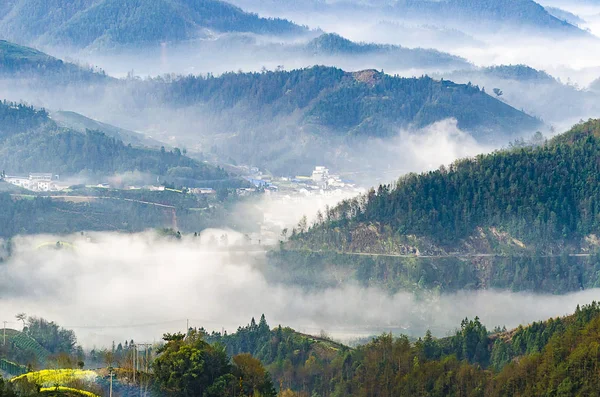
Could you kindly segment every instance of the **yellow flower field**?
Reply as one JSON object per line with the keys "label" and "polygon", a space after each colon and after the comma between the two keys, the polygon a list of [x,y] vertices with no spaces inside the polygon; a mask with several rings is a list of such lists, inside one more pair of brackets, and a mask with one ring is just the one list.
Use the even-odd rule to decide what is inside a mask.
{"label": "yellow flower field", "polygon": [[95,394],[90,392],[78,389],[67,387],[60,386],[56,387],[52,387],[42,388],[40,389],[40,393],[59,391],[60,392],[67,392],[75,394],[78,394],[87,397],[100,397]]}
{"label": "yellow flower field", "polygon": [[57,369],[55,370],[47,369],[39,371],[26,373],[11,379],[11,382],[15,382],[25,378],[30,382],[36,383],[44,388],[50,388],[67,384],[74,381],[83,381],[94,382],[98,375],[95,371],[74,369]]}

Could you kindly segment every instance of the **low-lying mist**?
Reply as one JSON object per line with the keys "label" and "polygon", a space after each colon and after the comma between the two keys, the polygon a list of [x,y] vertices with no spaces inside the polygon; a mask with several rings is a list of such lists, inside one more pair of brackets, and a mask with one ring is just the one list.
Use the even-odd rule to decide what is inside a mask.
{"label": "low-lying mist", "polygon": [[[272,326],[279,324],[290,326],[300,331],[318,333],[323,330],[334,336],[345,340],[386,331],[420,334],[429,328],[437,335],[443,336],[455,329],[463,318],[479,316],[487,326],[504,325],[509,327],[572,312],[577,304],[583,304],[598,298],[599,290],[584,291],[564,296],[550,296],[500,291],[466,291],[457,293],[416,297],[409,293],[390,294],[374,288],[367,289],[352,285],[308,293],[300,288],[269,284],[263,274],[264,254],[262,247],[248,244],[241,234],[223,230],[208,230],[196,238],[184,236],[181,240],[165,238],[153,232],[133,234],[99,233],[65,236],[31,236],[15,238],[12,242],[12,256],[0,265],[0,318],[9,320],[21,312],[50,319],[76,331],[80,342],[86,347],[109,345],[114,340],[134,339],[139,342],[159,340],[163,332],[184,331],[187,319],[192,326],[231,331],[264,313]],[[61,249],[56,248],[56,241],[61,241]],[[14,322],[10,327],[19,328]]]}

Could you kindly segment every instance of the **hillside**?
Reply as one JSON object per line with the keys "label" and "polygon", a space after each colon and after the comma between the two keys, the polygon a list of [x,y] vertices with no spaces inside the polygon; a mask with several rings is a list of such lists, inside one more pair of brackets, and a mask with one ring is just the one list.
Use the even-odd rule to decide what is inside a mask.
{"label": "hillside", "polygon": [[393,290],[437,289],[446,290],[497,288],[555,293],[598,287],[598,235],[600,231],[598,185],[600,169],[596,159],[600,151],[600,121],[589,121],[539,147],[530,147],[492,153],[458,161],[449,167],[420,175],[410,174],[403,177],[394,185],[381,186],[358,199],[346,201],[322,216],[323,221],[308,230],[297,229],[283,251],[271,254],[273,277],[286,282],[323,287],[333,282],[330,272],[338,271],[337,281],[354,280],[367,285],[378,285]]}
{"label": "hillside", "polygon": [[10,42],[4,40],[0,40],[0,77],[5,78],[34,78],[49,79],[66,83],[71,83],[75,81],[98,82],[102,81],[108,78],[103,71],[92,68],[86,68],[70,63],[68,63],[32,48],[23,46]]}
{"label": "hillside", "polygon": [[586,32],[569,23],[565,19],[575,22],[572,18],[566,18],[564,13],[551,12],[533,0],[449,0],[445,1],[429,0],[408,0],[398,1],[376,0],[348,0],[332,2],[312,0],[299,3],[292,0],[232,0],[232,2],[250,10],[258,12],[269,12],[270,15],[289,16],[299,12],[320,15],[338,15],[342,13],[356,17],[370,16],[389,19],[396,18],[414,23],[419,22],[428,25],[445,26],[478,33],[515,29],[533,31],[546,34],[585,36]]}
{"label": "hillside", "polygon": [[407,337],[384,334],[374,338],[366,344],[353,349],[326,339],[300,334],[289,328],[276,327],[271,330],[263,316],[258,323],[254,321],[231,334],[204,333],[207,342],[222,344],[229,355],[248,353],[260,359],[272,376],[275,383],[292,390],[301,390],[311,395],[365,396],[368,389],[373,396],[462,396],[551,395],[554,390],[567,390],[566,395],[593,395],[599,380],[588,373],[595,370],[595,363],[598,358],[597,339],[600,334],[600,306],[594,303],[577,308],[574,314],[520,326],[512,330],[500,329],[488,330],[479,319],[464,319],[454,332],[443,338],[436,338],[429,332],[414,342]]}
{"label": "hillside", "polygon": [[457,119],[459,127],[472,132],[475,137],[484,140],[494,140],[494,132],[509,134],[541,126],[539,121],[493,98],[476,86],[455,84],[449,81],[438,81],[428,77],[408,78],[392,76],[373,70],[346,72],[332,67],[313,67],[305,69],[289,71],[241,74],[229,73],[217,78],[209,77],[184,77],[173,82],[168,88],[167,99],[182,105],[207,103],[222,110],[239,106],[248,106],[254,111],[260,107],[265,117],[302,112],[304,116],[302,120],[305,125],[325,128],[333,133],[351,136],[363,135],[376,136],[394,135],[398,128],[411,126],[422,127],[443,119],[452,117]]}
{"label": "hillside", "polygon": [[285,20],[261,18],[222,1],[214,0],[161,0],[152,2],[139,0],[104,0],[100,1],[80,0],[75,2],[56,0],[49,2],[37,0],[18,0],[7,6],[9,10],[0,21],[0,34],[14,41],[81,48],[90,47],[106,47],[134,45],[157,45],[163,42],[177,42],[201,37],[210,32],[244,32],[260,34],[281,35],[302,34],[305,29]]}
{"label": "hillside", "polygon": [[220,76],[188,76],[169,81],[158,79],[144,82],[138,87],[137,96],[139,117],[152,116],[147,109],[160,108],[187,115],[189,123],[178,130],[178,138],[187,144],[206,147],[223,158],[229,158],[237,162],[254,164],[278,174],[299,175],[310,171],[317,163],[340,169],[357,169],[359,161],[366,171],[369,167],[378,168],[377,164],[371,165],[375,158],[397,159],[397,154],[379,150],[378,157],[365,156],[365,148],[373,147],[373,138],[397,138],[401,129],[417,130],[435,122],[452,118],[457,120],[457,126],[482,143],[501,144],[521,135],[544,127],[540,121],[492,97],[477,86],[436,80],[429,77],[409,78],[388,75],[375,70],[348,72],[332,67],[317,66],[304,69],[258,73],[227,73]]}
{"label": "hillside", "polygon": [[357,43],[333,33],[319,35],[305,45],[305,51],[318,59],[327,59],[324,57],[349,57],[354,60],[363,58],[371,59],[372,64],[387,68],[438,68],[442,69],[451,68],[455,69],[462,68],[469,68],[470,64],[465,59],[435,50],[418,48],[412,49],[394,45],[385,45],[369,43]]}
{"label": "hillside", "polygon": [[0,104],[0,168],[11,174],[35,172],[50,172],[67,176],[84,172],[99,175],[109,176],[118,173],[133,171],[147,173],[180,182],[185,179],[188,186],[221,183],[229,181],[235,186],[240,183],[221,169],[192,159],[182,154],[179,149],[171,151],[136,148],[101,132],[89,130],[82,132],[58,127],[54,121],[49,118],[47,112],[30,107],[5,101]]}
{"label": "hillside", "polygon": [[543,247],[545,241],[550,245],[555,241],[567,239],[581,240],[600,231],[597,216],[600,208],[595,205],[600,199],[595,193],[600,169],[595,159],[600,149],[600,121],[592,120],[575,126],[568,132],[558,136],[542,146],[495,152],[488,155],[480,155],[473,159],[460,160],[446,168],[420,175],[410,174],[403,177],[394,185],[381,186],[367,195],[362,205],[361,199],[347,202],[333,209],[325,216],[331,221],[315,226],[311,236],[320,231],[327,232],[333,227],[342,227],[349,230],[356,230],[362,225],[379,225],[379,231],[388,226],[398,234],[429,238],[442,244],[448,244],[457,249],[456,243],[472,235],[478,227],[496,227],[522,241],[527,246]]}

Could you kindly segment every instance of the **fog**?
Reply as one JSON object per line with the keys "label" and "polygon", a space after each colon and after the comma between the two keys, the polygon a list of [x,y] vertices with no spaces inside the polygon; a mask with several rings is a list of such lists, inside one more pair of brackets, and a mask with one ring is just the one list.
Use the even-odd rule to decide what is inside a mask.
{"label": "fog", "polygon": [[[14,238],[13,257],[0,265],[0,318],[10,320],[20,311],[50,319],[75,330],[80,341],[85,347],[106,346],[114,340],[134,339],[139,342],[159,340],[163,332],[184,331],[187,319],[191,326],[232,331],[264,313],[272,326],[279,324],[291,326],[300,331],[318,333],[322,330],[344,340],[385,331],[419,333],[428,328],[443,336],[459,325],[462,318],[478,316],[490,327],[503,324],[508,327],[573,312],[576,305],[590,302],[600,296],[600,290],[591,290],[563,296],[551,296],[497,291],[463,292],[452,294],[415,297],[408,293],[389,294],[374,288],[364,289],[353,285],[313,292],[307,292],[295,287],[268,284],[263,274],[264,254],[254,246],[244,246],[244,238],[235,232],[207,230],[197,239],[189,237],[177,242],[159,237],[153,232],[134,234],[95,233],[84,236],[31,236]],[[43,242],[68,241],[61,250],[44,247]],[[218,237],[228,234],[228,246],[210,235]],[[12,326],[19,329],[14,319]]]}

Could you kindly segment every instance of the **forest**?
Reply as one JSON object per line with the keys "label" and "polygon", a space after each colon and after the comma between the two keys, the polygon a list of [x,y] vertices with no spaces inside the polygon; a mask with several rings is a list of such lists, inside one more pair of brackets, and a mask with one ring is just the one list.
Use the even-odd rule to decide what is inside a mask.
{"label": "forest", "polygon": [[79,174],[106,176],[129,171],[139,171],[163,177],[163,181],[172,182],[190,187],[210,187],[223,185],[232,187],[243,186],[244,182],[226,172],[222,169],[190,158],[178,148],[168,151],[163,147],[159,150],[130,146],[101,132],[88,130],[84,133],[65,128],[58,127],[55,122],[49,119],[46,111],[23,105],[4,101],[0,105],[0,168],[8,174],[14,174],[34,172],[50,172],[65,176]]}
{"label": "forest", "polygon": [[448,293],[465,290],[508,290],[518,292],[524,291],[542,293],[561,294],[600,287],[600,254],[596,253],[590,256],[578,257],[564,254],[552,256],[518,253],[506,254],[489,257],[471,257],[449,256],[420,258],[416,256],[408,257],[354,255],[325,250],[319,251],[300,249],[284,249],[282,250],[269,252],[267,274],[270,280],[288,285],[300,286],[308,290],[321,290],[356,283],[364,287],[377,287],[394,294],[401,291]]}
{"label": "forest", "polygon": [[369,43],[359,43],[351,41],[335,33],[325,33],[309,41],[304,47],[304,51],[314,56],[320,55],[325,57],[339,55],[366,56],[373,57],[386,55],[393,59],[393,63],[395,67],[409,67],[418,65],[420,67],[456,67],[469,68],[470,64],[463,58],[432,49],[414,48],[408,48],[400,46]]}
{"label": "forest", "polygon": [[[462,85],[443,80],[439,81],[426,76],[419,78],[405,78],[389,75],[373,70],[350,73],[333,67],[317,66],[298,70],[257,73],[227,73],[219,77],[207,76],[190,76],[177,78],[166,86],[165,102],[179,105],[206,104],[221,110],[243,105],[253,112],[260,108],[262,116],[266,118],[302,110],[304,125],[325,128],[337,135],[383,137],[395,135],[400,127],[422,127],[447,118],[456,118],[459,127],[471,132],[477,138],[483,141],[493,141],[539,127],[541,122],[488,95],[479,87],[468,84]],[[148,95],[157,89],[151,86]],[[154,83],[162,83],[161,78]]]}
{"label": "forest", "polygon": [[[114,382],[115,390],[120,394],[136,390],[138,381],[152,395],[213,397],[240,396],[322,397],[363,396],[551,396],[594,395],[600,386],[597,374],[600,357],[600,305],[594,303],[577,307],[574,314],[524,325],[512,330],[500,326],[490,330],[477,318],[463,320],[454,333],[444,338],[434,338],[429,331],[419,339],[383,334],[355,347],[349,347],[331,340],[327,335],[309,336],[281,326],[271,328],[263,315],[258,323],[254,320],[230,334],[191,328],[185,333],[165,334],[162,342],[152,347],[152,359],[147,373],[141,366],[133,383],[131,357],[136,345],[133,340],[106,348],[84,352],[79,348],[74,334],[47,320],[19,315],[25,324],[23,333],[11,329],[8,346],[1,347],[2,357],[0,368],[18,371],[19,362],[25,364],[46,351],[48,362],[60,365],[64,368],[82,368],[91,362],[119,369]],[[43,377],[33,372],[0,384],[0,395],[10,397],[39,395],[34,382],[42,382]],[[100,395],[106,392],[108,374],[98,376],[93,384],[67,382],[69,378],[64,376],[62,386],[77,385]],[[57,395],[72,395],[67,392],[60,393],[56,388]],[[28,370],[36,370],[29,362]]]}
{"label": "forest", "polygon": [[394,239],[410,236],[426,238],[439,247],[455,246],[479,233],[486,232],[477,228],[495,228],[499,241],[503,234],[508,242],[528,252],[549,252],[559,242],[575,244],[574,248],[595,247],[593,236],[600,231],[599,215],[600,211],[600,168],[596,160],[600,151],[600,121],[591,120],[575,126],[569,131],[539,146],[521,147],[459,160],[447,167],[422,174],[407,174],[392,185],[381,185],[359,198],[346,201],[320,216],[320,221],[309,229],[299,230],[291,241],[321,248],[333,244],[343,251],[351,247],[366,249],[375,242],[371,239],[365,244],[352,240],[365,228]]}
{"label": "forest", "polygon": [[39,78],[39,82],[46,84],[50,82],[66,84],[71,84],[75,82],[102,82],[110,79],[103,70],[92,67],[84,67],[63,61],[33,48],[27,47],[3,40],[0,40],[0,76],[4,78]]}
{"label": "forest", "polygon": [[[202,29],[208,29],[220,32],[244,32],[260,34],[285,35],[303,34],[308,30],[286,20],[262,18],[255,14],[248,13],[228,3],[216,0],[193,1],[189,0],[163,0],[150,2],[137,0],[104,0],[100,1],[80,0],[76,1],[56,0],[20,0],[4,4],[5,11],[0,18],[0,33],[10,40],[32,44],[58,45],[79,48],[91,47],[107,49],[117,46],[150,45],[156,46],[163,42],[176,42],[202,37]],[[62,12],[48,12],[57,9]]]}

